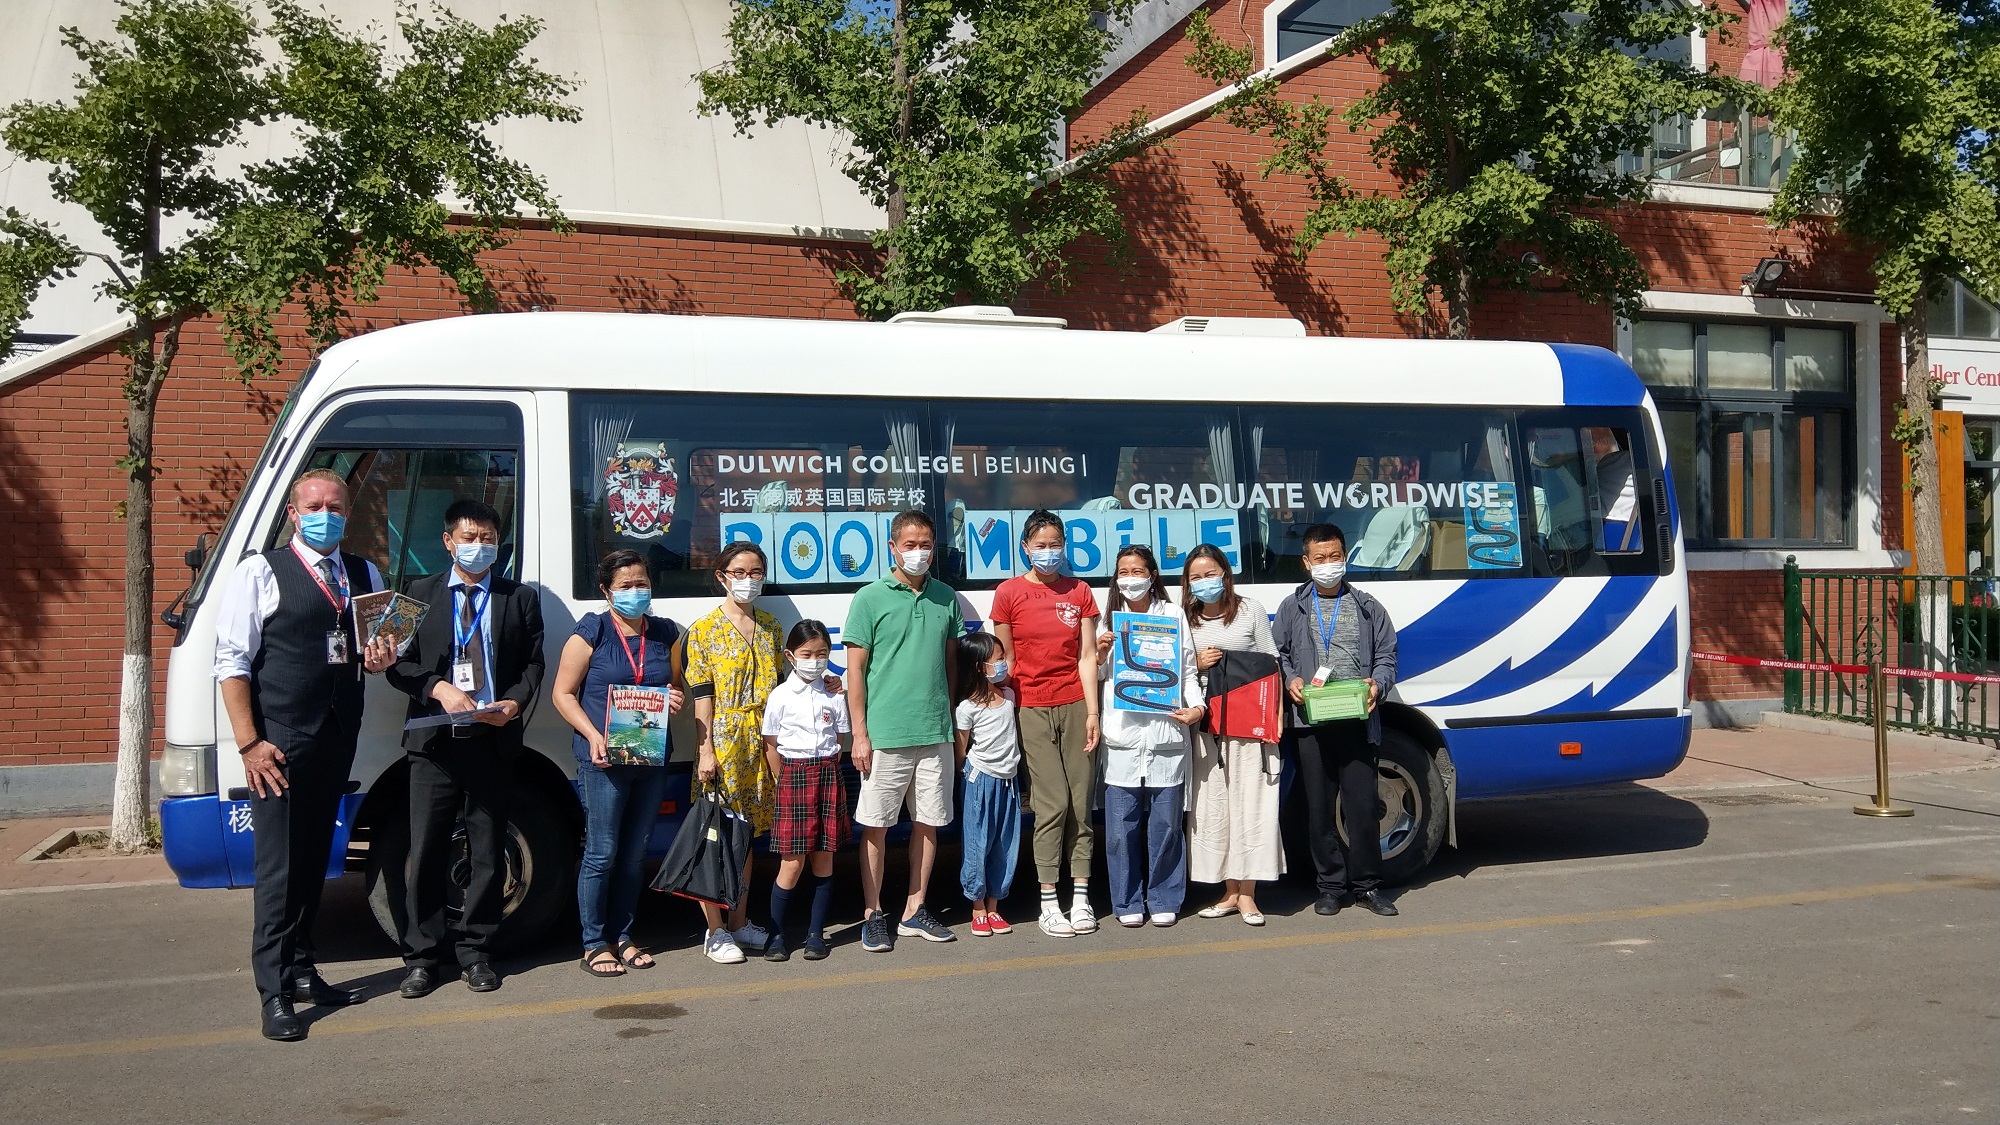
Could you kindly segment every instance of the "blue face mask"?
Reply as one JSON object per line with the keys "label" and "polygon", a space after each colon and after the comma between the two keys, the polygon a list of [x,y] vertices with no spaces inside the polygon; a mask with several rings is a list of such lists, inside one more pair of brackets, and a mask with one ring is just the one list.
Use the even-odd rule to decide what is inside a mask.
{"label": "blue face mask", "polygon": [[309,546],[323,554],[337,546],[344,534],[345,517],[338,513],[328,510],[297,513],[297,529],[300,537]]}
{"label": "blue face mask", "polygon": [[1047,573],[1053,573],[1061,566],[1063,559],[1063,551],[1059,549],[1036,549],[1027,552],[1030,564],[1034,569]]}
{"label": "blue face mask", "polygon": [[652,601],[650,589],[628,589],[613,592],[609,600],[612,607],[621,615],[628,618],[638,617],[646,614],[650,609]]}
{"label": "blue face mask", "polygon": [[460,542],[453,545],[453,554],[455,562],[468,575],[481,575],[491,568],[497,559],[498,547],[494,544],[479,542]]}
{"label": "blue face mask", "polygon": [[1223,578],[1212,576],[1190,581],[1189,591],[1195,598],[1204,603],[1212,603],[1219,599],[1224,592],[1225,586]]}

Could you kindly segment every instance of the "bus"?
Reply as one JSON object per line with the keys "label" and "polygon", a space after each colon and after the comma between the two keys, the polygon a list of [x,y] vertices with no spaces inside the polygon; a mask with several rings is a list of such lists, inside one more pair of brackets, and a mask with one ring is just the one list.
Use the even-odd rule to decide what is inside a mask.
{"label": "bus", "polygon": [[[1272,611],[1303,578],[1300,532],[1318,521],[1340,525],[1350,545],[1350,581],[1379,598],[1399,630],[1400,680],[1384,701],[1380,775],[1385,880],[1408,881],[1453,837],[1457,802],[1658,777],[1679,764],[1689,741],[1687,582],[1678,511],[1657,412],[1630,366],[1602,348],[1541,343],[1309,338],[1295,321],[1187,317],[1152,332],[1067,330],[1062,321],[976,307],[866,323],[739,317],[549,312],[472,316],[387,328],[329,347],[290,394],[223,530],[187,553],[195,578],[166,618],[176,631],[166,687],[162,820],[166,858],[185,887],[241,887],[253,881],[248,791],[212,669],[220,586],[243,557],[287,541],[286,488],[305,469],[329,468],[348,480],[354,503],[343,548],[375,560],[394,589],[450,565],[439,539],[442,512],[455,498],[480,498],[504,514],[503,572],[541,590],[550,669],[580,616],[605,608],[591,575],[605,552],[631,547],[649,560],[657,613],[687,624],[720,603],[711,564],[724,542],[756,539],[772,560],[763,605],[785,624],[812,616],[839,630],[851,592],[885,572],[888,520],[906,508],[928,512],[941,530],[934,575],[956,590],[967,622],[982,622],[998,582],[1025,570],[1017,529],[1034,508],[1064,517],[1069,571],[1103,589],[1121,544],[1151,544],[1172,587],[1192,546],[1215,544],[1244,592]],[[546,936],[572,909],[581,822],[569,728],[545,700],[530,715],[508,833],[504,943],[517,948]],[[377,919],[394,933],[408,836],[401,696],[375,676],[327,877],[362,868]],[[653,845],[663,851],[687,803],[693,741],[683,716]]]}

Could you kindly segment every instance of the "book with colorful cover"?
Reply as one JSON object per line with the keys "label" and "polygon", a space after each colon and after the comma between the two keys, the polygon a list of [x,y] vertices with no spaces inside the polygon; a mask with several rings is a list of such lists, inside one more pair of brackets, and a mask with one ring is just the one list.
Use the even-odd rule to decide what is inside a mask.
{"label": "book with colorful cover", "polygon": [[608,755],[613,764],[664,766],[667,757],[668,725],[670,719],[668,688],[620,685],[610,687],[606,716],[606,736]]}
{"label": "book with colorful cover", "polygon": [[425,603],[402,594],[384,590],[355,596],[352,600],[355,616],[357,637],[363,650],[379,636],[391,640],[399,657],[406,653],[429,609]]}

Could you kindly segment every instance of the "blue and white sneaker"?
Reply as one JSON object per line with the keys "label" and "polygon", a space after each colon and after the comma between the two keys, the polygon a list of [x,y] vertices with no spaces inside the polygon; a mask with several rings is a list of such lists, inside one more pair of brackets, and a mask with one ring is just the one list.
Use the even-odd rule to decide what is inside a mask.
{"label": "blue and white sneaker", "polygon": [[704,953],[712,961],[719,964],[743,964],[746,958],[742,950],[731,937],[728,930],[716,929],[708,934],[704,943]]}
{"label": "blue and white sneaker", "polygon": [[743,927],[731,932],[731,936],[738,946],[747,952],[761,952],[770,940],[770,931],[753,921],[747,921]]}
{"label": "blue and white sneaker", "polygon": [[895,946],[886,915],[879,911],[865,915],[861,928],[861,945],[864,951],[879,953],[891,952]]}
{"label": "blue and white sneaker", "polygon": [[921,937],[930,942],[943,943],[955,941],[956,935],[935,918],[925,906],[920,905],[912,916],[901,921],[896,930],[900,936]]}

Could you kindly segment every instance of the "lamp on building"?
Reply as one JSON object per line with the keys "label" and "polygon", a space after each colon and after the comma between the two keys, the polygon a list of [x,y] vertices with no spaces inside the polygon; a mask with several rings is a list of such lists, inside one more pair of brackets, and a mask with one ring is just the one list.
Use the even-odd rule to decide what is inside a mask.
{"label": "lamp on building", "polygon": [[1760,260],[1751,272],[1741,279],[1744,296],[1771,297],[1776,295],[1791,265],[1789,260],[1779,257],[1765,257]]}

